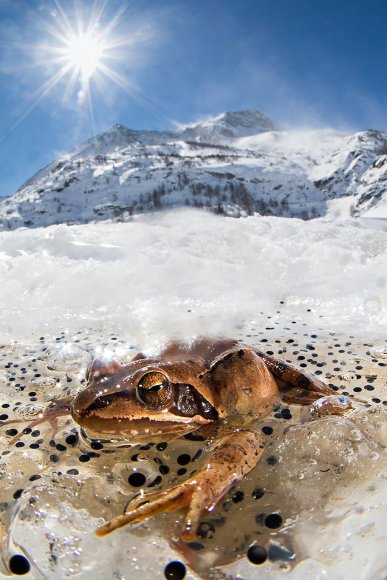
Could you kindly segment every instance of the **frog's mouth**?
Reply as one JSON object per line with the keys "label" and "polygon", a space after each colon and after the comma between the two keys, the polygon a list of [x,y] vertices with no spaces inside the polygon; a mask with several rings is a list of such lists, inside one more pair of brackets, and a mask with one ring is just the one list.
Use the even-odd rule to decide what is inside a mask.
{"label": "frog's mouth", "polygon": [[164,439],[168,436],[173,437],[183,435],[198,427],[199,425],[192,424],[192,421],[185,423],[163,420],[157,420],[148,418],[132,419],[116,417],[107,419],[94,416],[88,418],[76,419],[79,425],[87,430],[88,434],[92,434],[108,436],[114,436],[145,440],[152,441],[160,437]]}

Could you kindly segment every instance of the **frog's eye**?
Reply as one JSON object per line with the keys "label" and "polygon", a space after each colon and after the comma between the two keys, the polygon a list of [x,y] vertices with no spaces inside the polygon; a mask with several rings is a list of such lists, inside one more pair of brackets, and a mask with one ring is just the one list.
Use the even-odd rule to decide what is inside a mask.
{"label": "frog's eye", "polygon": [[138,383],[136,393],[137,391],[137,396],[140,401],[149,407],[156,409],[162,408],[168,403],[171,398],[172,392],[172,388],[167,376],[160,372],[156,371],[152,371],[143,375]]}

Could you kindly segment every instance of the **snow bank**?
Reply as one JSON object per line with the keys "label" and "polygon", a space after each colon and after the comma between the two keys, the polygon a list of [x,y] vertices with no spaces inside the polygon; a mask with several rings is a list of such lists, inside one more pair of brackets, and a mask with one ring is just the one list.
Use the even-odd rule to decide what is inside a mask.
{"label": "snow bank", "polygon": [[34,335],[108,325],[126,336],[149,344],[175,336],[190,336],[200,334],[218,334],[233,335],[241,321],[258,318],[261,311],[274,314],[281,302],[305,313],[308,308],[311,323],[323,315],[321,323],[334,330],[350,326],[381,333],[387,322],[387,233],[317,220],[306,222],[294,219],[253,217],[232,219],[192,210],[181,211],[137,217],[130,223],[102,223],[79,226],[58,225],[42,229],[26,229],[0,233],[0,304],[0,337],[2,341],[30,339]]}

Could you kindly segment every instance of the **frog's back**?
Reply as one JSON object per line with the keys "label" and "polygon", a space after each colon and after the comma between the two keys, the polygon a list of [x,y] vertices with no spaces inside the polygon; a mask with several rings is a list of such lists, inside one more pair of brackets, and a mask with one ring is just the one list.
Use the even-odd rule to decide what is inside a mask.
{"label": "frog's back", "polygon": [[160,354],[159,357],[162,360],[187,360],[187,358],[200,359],[204,360],[210,366],[213,360],[223,353],[237,346],[238,344],[236,340],[228,339],[213,339],[201,337],[192,342],[173,341],[168,344]]}

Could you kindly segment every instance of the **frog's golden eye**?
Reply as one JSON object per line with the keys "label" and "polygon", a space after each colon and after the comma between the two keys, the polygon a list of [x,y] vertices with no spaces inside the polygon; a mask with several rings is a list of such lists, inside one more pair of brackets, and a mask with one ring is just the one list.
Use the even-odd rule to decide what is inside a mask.
{"label": "frog's golden eye", "polygon": [[139,400],[150,408],[157,409],[164,407],[171,399],[172,392],[172,388],[167,376],[160,372],[156,371],[152,371],[143,375],[138,383],[136,392]]}

